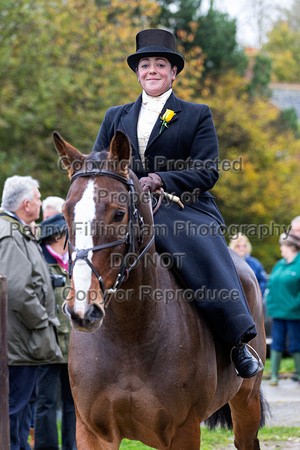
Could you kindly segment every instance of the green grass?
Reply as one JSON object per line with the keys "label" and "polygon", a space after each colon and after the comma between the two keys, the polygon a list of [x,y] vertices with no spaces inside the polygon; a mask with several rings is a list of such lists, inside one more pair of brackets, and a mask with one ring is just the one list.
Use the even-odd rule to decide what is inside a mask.
{"label": "green grass", "polygon": [[[294,371],[295,370],[295,366],[293,358],[287,357],[288,358],[283,358],[281,362],[279,373],[287,373],[292,374]],[[266,359],[264,371],[264,375],[270,375],[271,373],[271,369],[270,358]]]}
{"label": "green grass", "polygon": [[126,439],[124,440],[123,440],[121,444],[120,449],[132,450],[145,449],[151,449],[151,447],[149,447],[140,443],[141,442],[134,441],[130,441]]}
{"label": "green grass", "polygon": [[[221,449],[225,445],[233,444],[233,435],[232,431],[228,430],[217,429],[213,431],[209,431],[206,427],[201,427],[201,433],[202,439],[201,450],[206,450]],[[290,427],[276,427],[270,428],[264,427],[259,432],[259,438],[262,442],[267,441],[278,442],[296,439],[300,434],[300,428]],[[131,441],[124,439],[120,447],[121,449],[132,450],[141,450],[152,449],[149,447],[136,441]],[[282,359],[279,373],[293,373],[295,369],[294,361],[293,358],[288,357]],[[270,359],[268,358],[265,363],[264,374],[267,376],[271,374]],[[59,440],[61,446],[61,423],[58,421]]]}
{"label": "green grass", "polygon": [[[202,427],[201,430],[202,441],[201,446],[201,450],[212,450],[221,449],[228,445],[233,443],[234,438],[232,430],[224,430],[219,428],[210,432],[206,427]],[[274,449],[277,442],[283,442],[287,441],[291,442],[299,438],[300,432],[300,428],[294,427],[272,427],[274,428],[264,427],[259,432],[259,438],[261,442],[267,442],[274,443]],[[124,439],[119,449],[134,450],[149,450],[153,447],[149,447],[137,441],[131,441]],[[59,429],[60,427],[60,423],[58,423]]]}
{"label": "green grass", "polygon": [[[218,448],[217,445],[223,446],[228,444],[233,443],[233,435],[232,431],[228,430],[224,430],[218,429],[214,431],[210,431],[202,426],[201,431],[202,441],[201,446],[201,450],[210,450]],[[124,440],[121,445],[119,449],[134,450],[142,450],[151,449],[153,448],[142,444],[139,442]]]}
{"label": "green grass", "polygon": [[[201,430],[202,441],[201,446],[201,450],[210,450],[221,449],[230,444],[233,444],[234,437],[232,431],[219,429],[210,432],[206,427],[202,427]],[[259,438],[261,442],[271,442],[275,444],[279,442],[292,441],[295,439],[299,438],[300,428],[294,427],[276,427],[270,428],[264,427],[259,432]],[[119,448],[129,450],[141,450],[152,449],[152,448],[144,445],[139,442],[124,440]]]}

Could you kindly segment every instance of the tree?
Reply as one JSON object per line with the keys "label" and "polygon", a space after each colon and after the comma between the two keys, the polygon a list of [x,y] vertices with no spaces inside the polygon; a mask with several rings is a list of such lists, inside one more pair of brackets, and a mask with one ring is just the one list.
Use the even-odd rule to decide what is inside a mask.
{"label": "tree", "polygon": [[202,0],[158,0],[158,4],[160,5],[160,11],[157,17],[157,25],[160,24],[160,25],[172,30],[176,34],[177,30],[181,30],[190,31],[189,27],[188,25],[192,22],[197,21],[200,15],[200,11]]}
{"label": "tree", "polygon": [[278,118],[276,121],[276,125],[279,131],[293,130],[294,133],[296,138],[299,139],[299,132],[298,134],[299,128],[298,119],[296,110],[293,108],[289,108],[280,111]]}
{"label": "tree", "polygon": [[1,118],[0,139],[3,151],[0,156],[0,183],[7,177],[16,173],[21,175],[30,174],[40,180],[43,196],[53,194],[65,197],[67,190],[66,177],[58,172],[56,155],[52,141],[52,132],[56,130],[85,153],[90,152],[107,108],[117,103],[134,100],[139,92],[134,73],[129,75],[125,57],[134,49],[136,32],[150,24],[158,9],[156,2],[150,0],[119,2],[115,0],[110,1],[108,6],[98,5],[92,0],[52,0],[48,2],[41,0],[19,0],[13,4],[8,1],[1,3],[1,21],[0,29],[2,40],[0,50],[1,63],[0,68],[0,114]]}
{"label": "tree", "polygon": [[[281,112],[264,98],[256,97],[249,100],[247,81],[231,74],[222,77],[222,83],[218,83],[213,95],[204,96],[203,102],[208,102],[211,107],[219,141],[220,151],[220,165],[221,171],[220,178],[213,192],[217,199],[218,204],[228,226],[233,225],[245,226],[245,232],[253,243],[255,253],[263,262],[267,269],[271,268],[278,255],[278,237],[283,230],[282,225],[288,226],[292,218],[299,214],[299,203],[298,194],[300,187],[299,173],[300,169],[300,141],[296,139],[293,130],[278,130],[277,121]],[[222,161],[230,161],[229,170],[222,168]],[[260,236],[261,230],[265,230],[265,236]],[[233,161],[237,162],[234,167]]]}
{"label": "tree", "polygon": [[195,40],[206,56],[205,61],[205,74],[209,74],[218,75],[222,73],[226,73],[228,70],[233,69],[243,74],[247,66],[248,60],[243,49],[239,48],[236,39],[236,19],[230,19],[228,15],[210,8],[206,16],[200,16],[197,22],[198,24]]}
{"label": "tree", "polygon": [[296,32],[298,32],[300,28],[300,0],[295,0],[289,8],[280,8],[282,15],[284,16],[290,27],[291,31]]}
{"label": "tree", "polygon": [[271,92],[268,86],[271,80],[272,68],[272,61],[270,57],[262,52],[261,52],[256,55],[254,59],[254,63],[252,71],[253,72],[251,80],[249,84],[249,91],[251,96],[258,95],[262,96],[265,95],[270,96]]}
{"label": "tree", "polygon": [[[236,19],[230,19],[228,15],[220,12],[214,9],[212,0],[209,11],[203,16],[200,10],[201,4],[201,0],[179,0],[175,1],[165,0],[160,0],[162,11],[158,18],[159,22],[171,29],[176,35],[180,45],[186,53],[194,47],[201,48],[205,59],[203,72],[200,76],[203,78],[208,75],[219,75],[231,69],[237,70],[239,73],[243,73],[247,67],[248,61],[243,49],[238,46],[236,39]],[[182,36],[188,35],[189,39],[182,40]]]}
{"label": "tree", "polygon": [[[248,81],[232,72],[222,76],[221,80],[211,89],[212,80],[208,77],[202,85],[193,92],[181,90],[180,95],[184,100],[208,104],[211,109],[218,137],[220,152],[220,178],[212,192],[223,215],[228,228],[225,236],[227,240],[237,231],[242,231],[250,238],[254,253],[263,263],[267,270],[271,269],[279,255],[278,240],[284,226],[288,227],[292,218],[299,214],[299,203],[298,194],[300,187],[299,173],[300,169],[300,141],[295,138],[295,132],[289,127],[277,127],[282,113],[264,96],[250,96]],[[174,89],[177,94],[177,79]]]}
{"label": "tree", "polygon": [[275,8],[273,0],[253,0],[249,3],[251,11],[252,19],[257,31],[257,43],[259,48],[261,48],[265,40],[266,32],[269,28],[272,21],[272,14]]}
{"label": "tree", "polygon": [[[137,32],[158,23],[159,6],[155,0],[129,0],[122,2],[115,0],[50,0],[19,0],[13,3],[7,0],[1,2],[0,44],[0,125],[0,184],[10,175],[31,175],[40,180],[43,197],[49,195],[65,196],[68,189],[67,177],[58,170],[58,159],[52,141],[52,131],[57,130],[66,139],[84,153],[90,153],[107,107],[136,100],[140,90],[135,74],[127,68],[126,57],[135,49],[135,36]],[[264,98],[249,96],[248,82],[237,75],[235,71],[224,73],[222,64],[218,81],[208,73],[202,78],[205,56],[196,38],[199,27],[198,22],[189,22],[187,29],[177,29],[178,50],[184,54],[187,65],[174,84],[175,93],[185,100],[208,104],[212,110],[219,140],[221,160],[238,160],[242,156],[242,170],[221,170],[221,177],[214,191],[228,225],[233,224],[253,223],[257,225],[274,221],[288,224],[292,217],[298,215],[299,169],[299,142],[295,138],[293,129],[278,127],[279,111]],[[269,257],[269,241],[257,244],[263,260]],[[278,239],[273,246],[278,249]]]}
{"label": "tree", "polygon": [[263,46],[263,50],[268,53],[269,56],[272,60],[272,81],[288,82],[295,83],[299,82],[300,78],[300,34],[299,27],[296,32],[292,29],[287,21],[278,21],[268,35],[268,42]]}

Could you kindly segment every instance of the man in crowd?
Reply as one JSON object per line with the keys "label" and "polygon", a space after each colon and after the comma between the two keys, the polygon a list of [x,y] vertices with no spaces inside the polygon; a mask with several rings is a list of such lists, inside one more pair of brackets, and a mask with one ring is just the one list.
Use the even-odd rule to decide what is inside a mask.
{"label": "man in crowd", "polygon": [[11,450],[31,449],[27,442],[31,420],[31,406],[30,401],[34,393],[39,365],[57,363],[64,361],[57,341],[55,327],[60,324],[54,310],[55,303],[51,281],[46,262],[43,257],[41,250],[31,230],[30,224],[39,218],[41,203],[38,182],[29,176],[14,176],[7,179],[4,184],[0,214],[0,271],[7,279],[8,303],[8,339],[9,393],[10,440]]}
{"label": "man in crowd", "polygon": [[62,213],[62,208],[65,201],[63,198],[56,196],[50,196],[44,199],[42,203],[43,220],[45,220],[52,216],[57,214]]}

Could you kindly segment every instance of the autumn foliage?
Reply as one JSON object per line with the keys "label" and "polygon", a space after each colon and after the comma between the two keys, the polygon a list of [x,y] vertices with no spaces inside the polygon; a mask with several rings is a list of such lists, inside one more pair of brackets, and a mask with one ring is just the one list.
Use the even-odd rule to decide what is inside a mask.
{"label": "autumn foliage", "polygon": [[[135,50],[135,34],[142,29],[159,25],[155,20],[159,13],[158,2],[153,0],[66,0],[19,0],[15,3],[5,0],[1,3],[0,82],[0,185],[9,175],[31,175],[40,180],[42,196],[53,195],[66,196],[68,184],[65,174],[59,171],[57,157],[53,147],[51,135],[56,130],[85,154],[91,151],[106,110],[111,106],[134,101],[141,91],[135,75],[127,66],[126,57]],[[186,53],[182,45],[177,49],[185,54],[186,66],[174,84],[174,93],[185,100],[209,104],[211,108],[219,139],[220,161],[241,161],[241,170],[223,170],[214,192],[227,224],[268,224],[272,221],[288,225],[293,217],[299,214],[299,201],[300,141],[296,139],[293,130],[277,130],[279,112],[266,97],[249,97],[248,81],[232,71],[222,75],[218,79],[202,76],[205,57],[200,46],[192,45]],[[278,236],[268,236],[260,240],[258,236],[253,236],[255,253],[270,267],[278,255]],[[177,30],[181,42],[193,43],[193,24],[190,33]]]}

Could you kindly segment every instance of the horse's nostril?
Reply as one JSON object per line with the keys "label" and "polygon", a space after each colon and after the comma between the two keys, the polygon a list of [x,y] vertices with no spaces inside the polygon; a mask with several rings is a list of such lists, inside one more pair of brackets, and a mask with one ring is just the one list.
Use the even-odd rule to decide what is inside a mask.
{"label": "horse's nostril", "polygon": [[104,314],[101,308],[100,309],[97,305],[93,304],[88,310],[86,313],[85,318],[85,319],[90,321],[91,322],[95,322],[99,321],[103,318]]}

